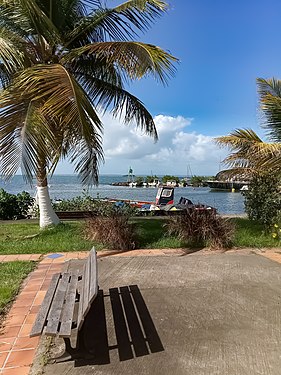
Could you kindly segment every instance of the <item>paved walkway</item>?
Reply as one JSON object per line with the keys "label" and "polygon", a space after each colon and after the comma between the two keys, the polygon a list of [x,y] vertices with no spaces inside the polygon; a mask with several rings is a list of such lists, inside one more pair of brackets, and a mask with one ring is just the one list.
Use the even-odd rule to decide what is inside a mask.
{"label": "paved walkway", "polygon": [[[88,348],[94,354],[94,358],[60,363],[48,363],[44,368],[44,375],[136,375],[156,375],[280,375],[281,361],[280,351],[281,333],[281,267],[278,263],[257,254],[238,251],[223,253],[213,253],[201,252],[181,257],[108,257],[99,262],[99,276],[100,294],[86,322],[85,333]],[[61,340],[56,339],[50,353],[51,357],[60,354],[63,347]],[[71,265],[73,269],[81,267],[81,263],[73,261]]]}
{"label": "paved walkway", "polygon": [[[53,274],[60,271],[64,262],[70,259],[84,259],[89,254],[86,252],[76,252],[74,253],[52,254],[44,255],[40,254],[10,255],[4,255],[0,256],[0,262],[5,262],[19,260],[30,260],[37,261],[41,260],[36,269],[28,276],[3,325],[0,335],[0,374],[7,375],[28,375],[38,344],[40,338],[28,338],[37,313],[42,302]],[[97,257],[114,256],[140,256],[144,255],[149,256],[162,255],[181,256],[187,253],[182,249],[167,249],[163,250],[138,250],[123,253],[108,251],[99,253]],[[281,263],[281,254],[269,251],[260,254],[270,259]]]}
{"label": "paved walkway", "polygon": [[[0,262],[19,261],[37,261],[41,260],[36,270],[31,273],[25,281],[21,291],[13,305],[4,323],[0,335],[0,374],[9,375],[24,375],[28,374],[39,342],[39,338],[28,338],[37,313],[47,290],[53,274],[60,271],[64,262],[71,259],[82,259],[88,256],[88,252],[70,252],[68,253],[57,253],[44,255],[40,254],[27,254],[5,255],[0,255]],[[165,249],[163,250],[145,250],[145,254],[149,256],[162,255],[181,255],[185,254],[184,250],[178,249]],[[104,251],[99,253],[97,257],[114,256],[133,256],[143,255],[144,251],[137,250],[132,252],[126,252],[122,253],[113,251]]]}
{"label": "paved walkway", "polygon": [[55,254],[50,254],[43,257],[41,254],[21,255],[9,255],[0,257],[0,261],[5,262],[19,260],[31,260],[38,261],[41,257],[42,259],[35,271],[30,274],[25,281],[20,294],[14,302],[1,331],[0,340],[0,373],[6,375],[24,375],[28,374],[39,342],[39,338],[28,338],[37,313],[42,302],[53,274],[61,270],[62,263],[69,259],[79,259],[87,257],[87,252],[79,252],[77,253]]}

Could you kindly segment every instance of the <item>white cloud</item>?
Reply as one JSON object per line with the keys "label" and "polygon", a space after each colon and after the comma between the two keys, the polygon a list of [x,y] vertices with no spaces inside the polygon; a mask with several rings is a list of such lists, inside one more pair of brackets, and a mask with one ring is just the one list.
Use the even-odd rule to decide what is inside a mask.
{"label": "white cloud", "polygon": [[224,158],[226,154],[226,150],[220,150],[215,144],[212,137],[198,133],[194,131],[190,131],[190,127],[193,119],[180,116],[175,117],[169,116],[159,115],[154,118],[160,140],[156,143],[149,137],[138,130],[133,126],[126,126],[107,114],[103,117],[104,129],[103,147],[106,161],[105,165],[101,170],[102,173],[125,173],[130,165],[132,166],[136,174],[149,174],[152,169],[155,174],[177,174],[182,175],[186,173],[187,164],[190,166],[194,174],[201,174],[210,175],[218,173],[220,159]]}
{"label": "white cloud", "polygon": [[162,134],[174,132],[185,128],[186,126],[190,125],[193,119],[187,118],[185,118],[181,116],[173,117],[172,116],[156,115],[154,119],[158,132]]}

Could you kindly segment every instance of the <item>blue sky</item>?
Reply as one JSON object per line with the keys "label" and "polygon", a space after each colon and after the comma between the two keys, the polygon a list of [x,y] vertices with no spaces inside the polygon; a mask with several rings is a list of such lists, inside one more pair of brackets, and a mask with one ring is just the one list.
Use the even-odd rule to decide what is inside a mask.
{"label": "blue sky", "polygon": [[[170,79],[169,85],[165,87],[151,79],[136,82],[130,85],[129,90],[140,98],[155,118],[159,129],[160,140],[156,145],[146,137],[141,138],[140,134],[134,132],[132,127],[128,128],[107,116],[104,119],[104,147],[106,163],[101,169],[101,173],[125,173],[130,165],[137,174],[149,174],[151,170],[159,174],[169,173],[184,174],[189,163],[194,174],[214,174],[220,169],[219,162],[226,154],[226,150],[218,150],[212,141],[212,137],[226,134],[238,127],[250,127],[262,134],[256,88],[256,77],[268,78],[272,77],[281,78],[281,50],[279,46],[281,31],[281,0],[237,0],[233,1],[219,0],[170,0],[170,9],[165,16],[158,20],[148,32],[140,37],[142,41],[155,44],[172,53],[180,60],[175,77]],[[57,173],[70,173],[71,169],[66,162],[57,168]],[[117,2],[108,0],[108,6]]]}

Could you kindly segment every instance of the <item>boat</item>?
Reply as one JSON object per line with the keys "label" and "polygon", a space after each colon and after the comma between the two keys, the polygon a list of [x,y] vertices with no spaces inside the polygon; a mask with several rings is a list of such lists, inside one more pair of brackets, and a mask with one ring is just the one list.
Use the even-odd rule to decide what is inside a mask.
{"label": "boat", "polygon": [[[126,204],[139,210],[138,211],[139,215],[144,216],[148,214],[157,215],[157,216],[168,215],[181,214],[184,210],[189,209],[194,209],[200,211],[211,211],[216,213],[218,211],[213,207],[202,204],[193,204],[192,201],[187,198],[181,197],[178,203],[174,203],[174,187],[162,185],[158,189],[155,202],[123,199],[97,198],[101,201],[111,203],[116,205],[116,207],[122,207]],[[94,212],[92,211],[75,211],[71,212],[63,211],[56,211],[57,215],[62,219],[72,219],[85,218],[93,216]]]}
{"label": "boat", "polygon": [[200,211],[208,211],[210,210],[216,212],[215,208],[201,203],[195,204],[187,198],[181,197],[178,203],[175,203],[174,198],[174,187],[165,185],[161,185],[158,189],[155,202],[143,201],[123,200],[111,199],[107,199],[108,202],[114,203],[119,206],[121,206],[124,204],[128,204],[133,207],[138,208],[141,213],[154,211],[155,214],[159,215],[163,214],[164,215],[170,214],[177,212],[179,213],[189,208],[193,208]]}
{"label": "boat", "polygon": [[135,182],[130,182],[129,185],[129,187],[133,188],[137,187],[137,183]]}
{"label": "boat", "polygon": [[249,190],[249,186],[245,184],[245,185],[242,186],[240,190],[241,191],[248,191]]}
{"label": "boat", "polygon": [[206,184],[213,190],[230,191],[240,191],[243,186],[247,186],[249,185],[249,181],[235,181],[231,180],[227,181],[219,180],[205,180]]}

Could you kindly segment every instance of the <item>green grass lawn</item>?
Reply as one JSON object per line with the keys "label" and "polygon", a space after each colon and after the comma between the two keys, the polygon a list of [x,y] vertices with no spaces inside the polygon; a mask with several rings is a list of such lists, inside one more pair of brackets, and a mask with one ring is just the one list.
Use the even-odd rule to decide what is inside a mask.
{"label": "green grass lawn", "polygon": [[180,240],[175,237],[169,236],[169,237],[165,235],[165,230],[162,226],[165,224],[165,220],[161,219],[142,219],[138,218],[131,221],[136,224],[137,230],[137,235],[139,239],[137,245],[138,248],[149,248],[153,249],[162,248],[174,248],[185,247],[187,244]]}
{"label": "green grass lawn", "polygon": [[252,222],[246,218],[236,218],[231,220],[235,223],[236,228],[233,246],[242,247],[254,247],[258,248],[265,247],[281,247],[281,242],[273,238],[270,232],[269,233],[265,233],[262,226],[256,222]]}
{"label": "green grass lawn", "polygon": [[[83,221],[65,222],[55,228],[40,231],[38,223],[33,221],[18,221],[14,222],[2,222],[0,226],[0,254],[14,254],[41,253],[91,250],[89,249],[95,244],[97,251],[105,247],[101,244],[97,244],[84,238]],[[137,248],[170,248],[187,247],[185,243],[172,236],[166,236],[163,227],[165,220],[154,218],[139,218],[131,220],[136,224],[138,237]],[[233,244],[234,247],[279,247],[281,243],[273,239],[270,234],[265,234],[259,224],[252,222],[245,218],[235,218],[231,220],[236,224],[236,232]]]}
{"label": "green grass lawn", "polygon": [[93,244],[89,241],[83,238],[83,222],[81,221],[63,223],[57,227],[40,231],[38,223],[25,221],[24,222],[17,221],[13,222],[1,223],[0,228],[0,254],[19,254],[38,253],[61,252],[85,250],[90,250]]}
{"label": "green grass lawn", "polygon": [[36,264],[35,262],[21,261],[14,261],[12,262],[0,263],[0,317],[3,317],[6,311],[6,306],[11,302],[18,292],[21,284],[24,278],[35,268]]}

